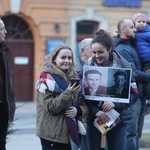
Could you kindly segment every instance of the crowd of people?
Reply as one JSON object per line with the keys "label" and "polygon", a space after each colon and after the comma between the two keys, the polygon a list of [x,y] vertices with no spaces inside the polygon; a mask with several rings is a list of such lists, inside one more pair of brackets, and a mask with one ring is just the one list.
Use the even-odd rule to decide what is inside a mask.
{"label": "crowd of people", "polygon": [[[40,139],[42,150],[125,150],[139,150],[140,146],[140,142],[144,121],[144,114],[145,108],[150,102],[150,49],[149,51],[150,44],[149,40],[150,34],[150,29],[145,14],[138,13],[133,15],[133,19],[123,19],[118,22],[117,29],[114,37],[105,30],[99,29],[96,33],[93,38],[87,38],[82,40],[79,44],[80,55],[75,61],[72,49],[66,44],[60,44],[54,48],[52,52],[45,57],[41,72],[39,79],[36,83],[37,96],[36,99],[36,134]],[[10,121],[14,120],[13,119],[15,108],[15,98],[12,86],[12,82],[10,69],[9,50],[4,42],[6,31],[4,23],[1,19],[0,22],[0,93],[0,144],[1,150],[5,150],[7,130]],[[104,135],[95,127],[94,121],[97,117],[102,123],[109,123],[112,119],[113,114],[108,114],[113,109],[118,112],[120,121],[118,124]],[[102,80],[102,72],[98,70],[101,68],[111,68],[118,71],[111,75],[113,84],[109,85],[109,82],[104,85],[101,84]],[[80,79],[80,85],[71,84],[71,79],[74,78]],[[126,69],[131,71],[130,77],[126,74]],[[121,99],[128,99],[128,102],[120,102]],[[86,131],[84,134],[77,132],[84,129]],[[94,99],[89,99],[84,95],[90,95]],[[93,68],[86,71],[84,66]],[[100,100],[95,97],[101,97],[102,94],[103,96]]]}
{"label": "crowd of people", "polygon": [[[111,34],[102,29],[98,30],[93,38],[83,39],[79,44],[80,55],[75,62],[73,59],[73,53],[71,48],[64,44],[59,45],[45,58],[40,77],[36,85],[36,88],[38,92],[36,101],[37,105],[37,136],[41,139],[42,150],[59,150],[60,148],[66,150],[130,150],[128,149],[139,150],[140,144],[140,139],[142,134],[142,130],[144,122],[144,117],[143,113],[146,103],[150,99],[149,94],[146,90],[149,86],[150,76],[149,59],[148,52],[150,43],[145,44],[149,34],[149,27],[146,23],[146,15],[138,13],[133,16],[133,20],[129,19],[124,19],[119,21],[117,27],[117,31],[114,39]],[[94,122],[95,118],[98,118],[101,122],[106,123],[112,121],[111,115],[108,114],[113,109],[119,113],[120,123],[113,128],[104,135],[95,127]],[[102,74],[99,68],[112,68],[117,70],[112,76],[113,85],[109,85],[109,82],[104,85],[101,85],[102,79]],[[76,86],[75,83],[71,86],[70,82],[72,77],[80,79],[80,85]],[[128,69],[132,72],[130,78],[125,71],[125,69]],[[78,130],[82,130],[84,128],[86,132],[84,134],[78,133]],[[92,69],[86,70],[84,66],[92,66]],[[120,102],[121,99],[128,99],[128,102]],[[73,121],[71,128],[68,121],[69,119]],[[105,96],[99,100],[94,97],[101,97],[101,95]],[[78,124],[79,119],[83,123],[82,126]],[[93,99],[87,99],[89,94]],[[148,47],[142,49],[143,44]]]}

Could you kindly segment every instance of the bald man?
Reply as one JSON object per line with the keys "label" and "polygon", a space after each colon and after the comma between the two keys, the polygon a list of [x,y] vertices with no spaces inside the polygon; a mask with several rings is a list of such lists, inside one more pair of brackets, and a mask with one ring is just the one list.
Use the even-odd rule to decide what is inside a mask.
{"label": "bald man", "polygon": [[132,64],[133,69],[136,74],[135,78],[136,80],[137,85],[139,94],[139,98],[137,100],[130,108],[130,109],[132,113],[132,121],[128,124],[127,125],[127,135],[126,150],[139,150],[139,143],[142,132],[143,125],[144,121],[144,117],[142,114],[144,106],[145,108],[145,103],[143,91],[143,87],[144,83],[150,81],[150,73],[143,72],[142,70],[142,66],[141,61],[135,48],[134,43],[135,34],[135,30],[133,22],[129,19],[123,19],[125,20],[120,20],[118,24],[118,37],[115,41],[115,50],[123,56],[126,60]]}

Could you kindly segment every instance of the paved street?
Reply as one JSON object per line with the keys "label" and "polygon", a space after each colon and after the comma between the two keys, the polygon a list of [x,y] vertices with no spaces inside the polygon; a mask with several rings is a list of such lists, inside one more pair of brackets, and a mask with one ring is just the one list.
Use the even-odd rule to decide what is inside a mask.
{"label": "paved street", "polygon": [[[24,102],[26,103],[21,102],[17,102],[17,107],[15,117],[15,121],[12,129],[16,129],[16,131],[12,134],[8,136],[7,149],[8,150],[41,150],[40,142],[38,138],[38,137],[35,136],[35,103],[33,102]],[[144,128],[144,132],[147,133],[149,132],[150,134],[150,126],[149,128],[150,122],[150,115],[147,115],[145,119]],[[150,149],[139,149],[142,150],[150,150]]]}
{"label": "paved street", "polygon": [[35,115],[35,103],[33,102],[24,102],[26,103],[19,102],[18,104],[17,102],[17,107],[15,116],[15,120],[14,124],[13,129],[17,129],[16,130],[12,135],[8,136],[7,150],[41,150],[40,142],[38,138],[38,137],[35,136],[35,120],[36,122]]}

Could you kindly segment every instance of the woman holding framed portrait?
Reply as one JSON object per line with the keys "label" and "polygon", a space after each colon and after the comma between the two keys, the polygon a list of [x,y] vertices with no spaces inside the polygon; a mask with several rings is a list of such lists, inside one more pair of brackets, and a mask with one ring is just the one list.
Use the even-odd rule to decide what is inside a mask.
{"label": "woman holding framed portrait", "polygon": [[[129,103],[124,103],[108,101],[103,100],[105,101],[88,100],[86,101],[90,112],[87,119],[87,136],[88,150],[105,150],[105,147],[101,147],[100,140],[101,142],[102,135],[96,128],[93,123],[95,119],[95,118],[99,118],[103,123],[106,123],[110,121],[110,119],[106,112],[110,111],[111,109],[115,109],[120,115],[121,122],[111,130],[107,133],[106,137],[107,143],[107,149],[110,150],[123,150],[125,149],[126,133],[127,128],[126,127],[126,123],[127,121],[132,119],[131,114],[128,108],[136,101],[137,97],[137,92],[133,92],[133,90],[131,90],[130,94]],[[92,53],[93,53],[92,57],[90,57],[85,65],[92,66],[106,67],[119,68],[128,68],[132,69],[131,65],[121,56],[115,51],[113,49],[113,40],[109,33],[103,30],[99,30],[96,34],[97,35],[93,38],[91,48],[92,46]]]}

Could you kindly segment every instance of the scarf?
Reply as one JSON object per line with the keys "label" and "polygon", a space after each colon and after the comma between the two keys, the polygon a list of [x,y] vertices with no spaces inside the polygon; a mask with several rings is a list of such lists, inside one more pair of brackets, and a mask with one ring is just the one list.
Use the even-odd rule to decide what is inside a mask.
{"label": "scarf", "polygon": [[[51,92],[56,94],[60,94],[65,90],[67,89],[68,85],[68,83],[61,77],[55,74],[51,74],[42,72],[40,76],[39,82],[38,80],[35,87],[35,88],[40,92],[44,94],[46,93],[46,90],[52,91]],[[73,143],[79,147],[80,145],[79,139],[77,126],[76,123],[76,119],[74,118],[70,118],[64,115],[67,125],[69,129],[70,135],[70,137]],[[71,99],[67,106],[65,110],[68,110],[69,108],[69,107],[73,106],[73,99]]]}

